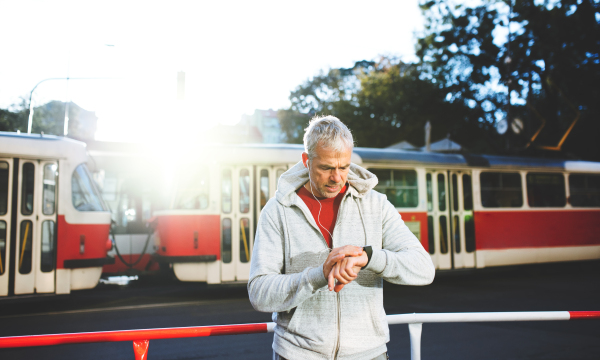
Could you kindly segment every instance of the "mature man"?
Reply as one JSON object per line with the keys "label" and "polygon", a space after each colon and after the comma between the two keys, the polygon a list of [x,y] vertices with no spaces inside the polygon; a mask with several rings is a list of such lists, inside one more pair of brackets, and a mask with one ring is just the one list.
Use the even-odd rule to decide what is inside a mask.
{"label": "mature man", "polygon": [[248,289],[251,303],[258,311],[273,312],[273,319],[276,323],[273,345],[274,359],[347,359],[358,360],[385,359],[389,334],[383,306],[383,279],[396,284],[425,285],[433,281],[434,267],[430,258],[414,235],[407,228],[397,211],[384,195],[372,190],[377,183],[376,176],[351,162],[353,140],[350,131],[338,118],[329,116],[312,119],[304,135],[305,151],[300,162],[283,174],[279,180],[276,196],[267,203],[259,219],[252,257]]}

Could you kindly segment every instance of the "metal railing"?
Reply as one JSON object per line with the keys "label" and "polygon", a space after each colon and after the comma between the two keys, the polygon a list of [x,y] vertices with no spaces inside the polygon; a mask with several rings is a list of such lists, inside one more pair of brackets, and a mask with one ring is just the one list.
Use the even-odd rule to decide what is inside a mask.
{"label": "metal railing", "polygon": [[[132,341],[136,360],[147,360],[149,340],[196,337],[249,334],[274,332],[275,322],[263,323],[211,326],[148,329],[78,333],[0,337],[0,348],[10,348],[105,342]],[[388,324],[408,324],[410,336],[412,360],[420,360],[422,323],[477,322],[534,321],[549,321],[587,319],[600,319],[600,311],[554,311],[552,312],[491,312],[469,313],[431,313],[387,315]]]}

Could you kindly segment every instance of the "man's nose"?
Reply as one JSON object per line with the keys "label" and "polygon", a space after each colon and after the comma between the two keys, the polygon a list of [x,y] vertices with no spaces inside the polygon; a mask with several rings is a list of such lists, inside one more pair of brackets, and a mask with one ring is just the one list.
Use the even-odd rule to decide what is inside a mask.
{"label": "man's nose", "polygon": [[330,178],[331,181],[336,183],[340,183],[342,179],[341,178],[341,172],[338,170],[336,169],[332,171]]}

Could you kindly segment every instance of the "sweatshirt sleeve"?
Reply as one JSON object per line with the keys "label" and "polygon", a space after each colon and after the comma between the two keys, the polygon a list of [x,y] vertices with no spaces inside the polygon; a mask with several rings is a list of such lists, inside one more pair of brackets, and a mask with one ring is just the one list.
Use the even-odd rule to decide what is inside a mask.
{"label": "sweatshirt sleeve", "polygon": [[[251,261],[250,278],[248,284],[248,290],[250,302],[256,310],[266,312],[276,312],[287,311],[297,306],[315,294],[318,289],[328,284],[323,272],[323,265],[316,267],[310,267],[299,273],[291,274],[284,274],[285,239],[281,221],[273,221],[266,206],[259,219]],[[269,210],[273,210],[273,206],[271,206]]]}
{"label": "sweatshirt sleeve", "polygon": [[399,213],[389,201],[385,200],[383,203],[382,216],[383,237],[381,250],[373,250],[371,260],[366,268],[378,274],[384,279],[389,282],[397,284],[410,285],[425,285],[429,284],[433,281],[435,274],[435,269],[430,256],[424,249],[418,240],[408,228],[402,219]]}

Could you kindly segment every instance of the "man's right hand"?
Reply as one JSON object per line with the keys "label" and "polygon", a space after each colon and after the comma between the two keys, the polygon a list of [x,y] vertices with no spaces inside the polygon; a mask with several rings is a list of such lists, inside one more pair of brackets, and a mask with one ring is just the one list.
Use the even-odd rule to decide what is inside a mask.
{"label": "man's right hand", "polygon": [[[332,249],[325,262],[323,266],[323,271],[325,278],[329,278],[331,271],[336,263],[342,260],[346,257],[354,257],[359,256],[363,253],[363,248],[358,246],[347,245],[342,247]],[[333,288],[329,289],[333,291]]]}

